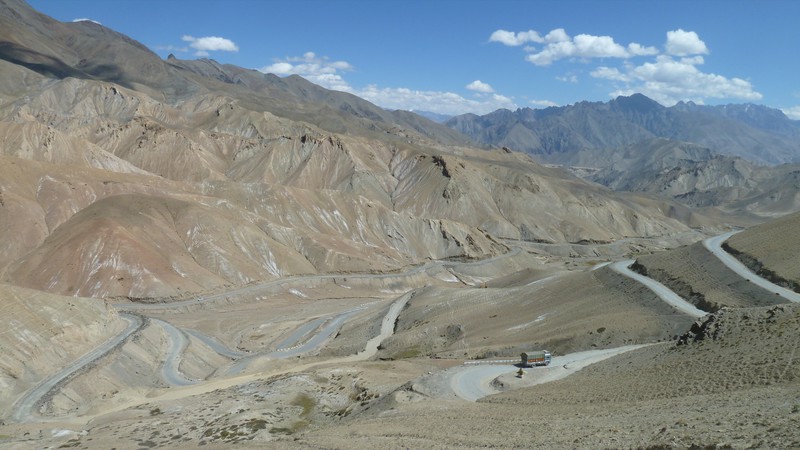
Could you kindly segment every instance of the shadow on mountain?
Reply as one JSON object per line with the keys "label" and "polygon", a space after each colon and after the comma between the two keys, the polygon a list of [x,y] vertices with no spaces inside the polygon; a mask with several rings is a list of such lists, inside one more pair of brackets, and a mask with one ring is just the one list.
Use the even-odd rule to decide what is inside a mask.
{"label": "shadow on mountain", "polygon": [[47,77],[55,77],[61,79],[68,77],[85,78],[89,78],[86,74],[71,67],[58,59],[20,46],[10,42],[0,42],[0,58],[29,69]]}

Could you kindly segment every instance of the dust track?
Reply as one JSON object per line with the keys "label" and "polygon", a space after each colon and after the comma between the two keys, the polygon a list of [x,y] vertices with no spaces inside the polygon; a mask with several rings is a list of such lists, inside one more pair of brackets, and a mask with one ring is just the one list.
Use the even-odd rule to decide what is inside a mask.
{"label": "dust track", "polygon": [[[608,349],[584,351],[553,357],[551,365],[547,367],[538,367],[524,370],[525,375],[517,387],[528,387],[562,379],[590,365],[620,354],[654,344],[645,344],[641,345],[632,345]],[[482,365],[478,366],[462,366],[453,368],[449,380],[449,385],[456,396],[469,401],[476,401],[485,396],[502,392],[493,386],[493,381],[503,375],[514,376],[518,369],[511,365]]]}
{"label": "dust track", "polygon": [[133,334],[143,328],[145,322],[142,317],[132,314],[120,313],[120,317],[129,324],[121,333],[80,357],[61,370],[40,382],[16,401],[12,408],[10,419],[17,422],[30,421],[35,409],[60,389],[62,385],[82,370],[105,356],[127,340]]}
{"label": "dust track", "polygon": [[667,303],[684,313],[693,317],[698,318],[707,314],[676,294],[671,290],[662,284],[650,278],[634,272],[629,269],[630,265],[634,264],[634,260],[623,260],[611,264],[609,268],[622,275],[631,278],[646,286]]}
{"label": "dust track", "polygon": [[749,270],[748,268],[732,255],[725,251],[722,247],[723,242],[740,231],[732,231],[727,233],[709,238],[703,241],[703,245],[724,264],[738,275],[764,289],[774,293],[792,302],[800,302],[800,294],[772,283]]}

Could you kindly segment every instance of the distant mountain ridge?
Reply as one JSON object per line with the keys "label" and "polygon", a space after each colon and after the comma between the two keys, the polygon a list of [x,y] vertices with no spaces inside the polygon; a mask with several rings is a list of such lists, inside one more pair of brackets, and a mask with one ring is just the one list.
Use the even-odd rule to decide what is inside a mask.
{"label": "distant mountain ridge", "polygon": [[586,149],[621,148],[654,138],[665,138],[693,143],[708,148],[717,153],[737,156],[762,164],[774,164],[800,162],[800,121],[791,120],[778,110],[754,104],[714,106],[698,105],[691,102],[681,102],[668,108],[639,93],[628,97],[620,96],[608,102],[580,102],[573,105],[540,109],[522,108],[515,111],[503,109],[482,116],[467,114],[454,117],[444,124],[471,137],[479,143],[507,147],[534,155],[544,161],[550,161],[559,154],[579,152]]}
{"label": "distant mountain ridge", "polygon": [[766,216],[800,210],[800,164],[783,164],[775,166],[760,165],[734,156],[721,155],[699,145],[662,138],[656,138],[619,149],[594,149],[568,154],[558,154],[555,162],[571,167],[572,171],[585,179],[599,183],[618,191],[641,192],[671,197],[692,207],[719,207],[726,210],[744,211]]}

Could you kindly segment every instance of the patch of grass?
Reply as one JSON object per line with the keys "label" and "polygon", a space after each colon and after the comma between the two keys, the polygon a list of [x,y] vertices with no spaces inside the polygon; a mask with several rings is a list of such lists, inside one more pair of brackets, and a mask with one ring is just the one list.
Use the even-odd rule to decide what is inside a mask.
{"label": "patch of grass", "polygon": [[291,435],[300,431],[307,427],[309,424],[309,422],[305,420],[295,421],[290,427],[274,427],[270,429],[270,433],[275,434],[284,434]]}
{"label": "patch of grass", "polygon": [[290,405],[303,407],[303,411],[300,416],[304,418],[309,416],[312,411],[316,405],[316,401],[311,397],[306,394],[301,393],[297,395]]}
{"label": "patch of grass", "polygon": [[412,348],[406,349],[394,355],[394,359],[402,359],[413,358],[421,355],[421,351],[417,346]]}
{"label": "patch of grass", "polygon": [[266,429],[267,425],[266,421],[262,419],[257,419],[253,418],[255,419],[251,419],[243,424],[247,427],[253,432]]}

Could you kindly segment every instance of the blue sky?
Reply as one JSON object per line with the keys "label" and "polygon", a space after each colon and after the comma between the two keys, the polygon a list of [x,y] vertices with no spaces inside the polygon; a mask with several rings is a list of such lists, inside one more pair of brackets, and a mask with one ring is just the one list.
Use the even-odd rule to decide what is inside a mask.
{"label": "blue sky", "polygon": [[606,101],[616,96],[640,92],[668,106],[682,99],[708,104],[756,103],[782,109],[790,117],[800,120],[800,26],[800,2],[787,0],[747,1],[469,1],[388,1],[136,0],[29,0],[32,7],[59,20],[91,19],[140,41],[162,57],[172,53],[181,60],[202,57],[285,76],[295,73],[325,87],[351,92],[386,108],[430,111],[445,114],[486,113],[498,108],[541,107],[587,101]]}

